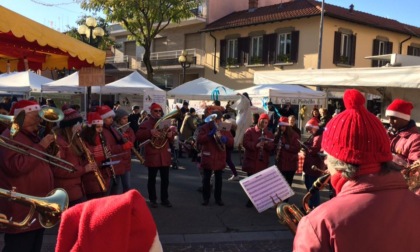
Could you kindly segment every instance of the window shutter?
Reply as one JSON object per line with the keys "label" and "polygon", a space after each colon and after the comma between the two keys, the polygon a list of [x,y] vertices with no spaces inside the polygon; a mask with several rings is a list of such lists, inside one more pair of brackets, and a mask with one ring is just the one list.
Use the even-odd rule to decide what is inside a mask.
{"label": "window shutter", "polygon": [[227,41],[225,40],[220,40],[220,66],[226,66],[226,45]]}
{"label": "window shutter", "polygon": [[[373,41],[373,47],[372,56],[377,55],[378,55],[379,47],[379,40],[375,39]],[[379,63],[378,60],[372,60],[372,67],[378,67]]]}
{"label": "window shutter", "polygon": [[407,55],[414,55],[414,48],[412,46],[408,46],[407,51]]}
{"label": "window shutter", "polygon": [[243,65],[244,63],[248,63],[248,58],[250,47],[250,37],[246,37],[242,38],[238,38],[238,53],[239,55],[238,60],[240,65]]}
{"label": "window shutter", "polygon": [[263,64],[267,64],[269,63],[268,61],[269,57],[268,52],[269,54],[269,35],[263,35],[263,40],[262,57],[262,62]]}
{"label": "window shutter", "polygon": [[343,33],[336,31],[334,37],[334,49],[333,60],[333,64],[338,64],[339,62],[340,56],[341,38],[341,34]]}
{"label": "window shutter", "polygon": [[353,33],[350,38],[351,38],[351,47],[350,58],[349,65],[350,65],[354,66],[355,64],[356,47],[356,37]]}
{"label": "window shutter", "polygon": [[299,39],[299,31],[292,31],[291,34],[291,60],[294,64],[295,63],[298,61],[298,57]]}
{"label": "window shutter", "polygon": [[269,57],[268,62],[270,64],[274,64],[276,59],[276,54],[277,40],[278,34],[276,33],[272,33],[274,34],[269,34],[268,36],[269,41],[268,56]]}
{"label": "window shutter", "polygon": [[387,54],[392,54],[393,48],[393,42],[387,42]]}

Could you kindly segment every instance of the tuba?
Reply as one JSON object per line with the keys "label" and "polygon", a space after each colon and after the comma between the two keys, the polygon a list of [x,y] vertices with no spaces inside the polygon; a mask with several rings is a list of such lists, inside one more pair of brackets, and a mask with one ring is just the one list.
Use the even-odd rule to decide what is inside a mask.
{"label": "tuba", "polygon": [[[216,142],[217,146],[221,151],[225,151],[226,147],[225,148],[225,144],[222,143],[221,138],[221,133],[219,129],[218,128],[216,132],[213,136]],[[208,116],[204,119],[205,124],[213,121],[217,118],[217,115],[216,114],[212,114]],[[214,126],[217,127],[217,125]]]}
{"label": "tuba", "polygon": [[9,220],[4,214],[0,214],[0,227],[4,226],[9,227],[20,229],[24,229],[29,227],[35,220],[34,216],[35,212],[38,212],[38,219],[42,227],[47,228],[51,228],[55,226],[61,219],[61,215],[68,207],[69,199],[67,193],[64,189],[58,188],[54,189],[45,197],[36,197],[15,192],[15,188],[9,191],[4,189],[0,189],[0,198],[5,198],[23,205],[30,207],[29,212],[25,219],[20,222],[15,222],[10,218]]}
{"label": "tuba", "polygon": [[173,111],[162,117],[155,123],[154,128],[158,130],[159,132],[159,136],[157,137],[152,137],[150,142],[155,149],[159,149],[163,148],[166,144],[168,140],[166,136],[169,129],[169,125],[163,125],[163,121],[170,119],[177,118],[181,112],[179,109],[177,109]]}
{"label": "tuba", "polygon": [[309,206],[309,200],[312,195],[317,191],[322,190],[328,183],[330,179],[330,175],[329,173],[320,177],[315,181],[307,194],[303,197],[302,202],[304,213],[296,206],[283,202],[278,203],[276,207],[276,212],[278,217],[281,224],[286,224],[294,235],[296,232],[299,221],[304,217],[304,215],[308,214],[313,210]]}

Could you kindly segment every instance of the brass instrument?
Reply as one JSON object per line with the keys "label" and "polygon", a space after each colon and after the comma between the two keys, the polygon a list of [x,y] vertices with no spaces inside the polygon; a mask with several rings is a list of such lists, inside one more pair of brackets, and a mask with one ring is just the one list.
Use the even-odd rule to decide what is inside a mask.
{"label": "brass instrument", "polygon": [[20,222],[14,222],[11,217],[9,220],[4,214],[0,214],[0,227],[3,226],[15,228],[19,228],[24,229],[29,227],[36,220],[33,218],[35,211],[38,212],[38,220],[43,228],[51,228],[57,224],[61,220],[61,215],[68,207],[69,199],[67,193],[64,189],[59,188],[55,189],[48,193],[46,197],[38,197],[22,194],[15,192],[15,187],[11,191],[0,188],[0,197],[5,198],[23,205],[29,206],[30,208],[29,212],[25,219]]}
{"label": "brass instrument", "polygon": [[420,165],[419,163],[415,163],[407,168],[402,170],[402,173],[407,182],[408,186],[410,190],[415,192],[416,191],[420,188]]}
{"label": "brass instrument", "polygon": [[10,127],[10,136],[13,138],[20,130],[20,129],[23,125],[23,124],[25,117],[25,112],[23,109],[19,114],[15,116],[11,116],[5,115],[0,114],[0,123],[7,127]]}
{"label": "brass instrument", "polygon": [[278,203],[276,207],[276,212],[279,219],[280,223],[287,225],[293,234],[296,234],[297,226],[299,222],[305,214],[309,214],[312,210],[309,206],[309,200],[312,195],[317,191],[322,190],[328,183],[330,179],[330,175],[329,173],[320,177],[315,181],[310,189],[307,194],[303,197],[302,202],[302,206],[305,213],[302,212],[297,206],[282,202]]}
{"label": "brass instrument", "polygon": [[[221,140],[222,135],[219,129],[217,128],[217,130],[215,134],[213,136],[216,142],[217,146],[220,149],[218,150],[225,151],[226,149],[224,142],[223,144]],[[216,114],[212,114],[208,116],[204,119],[205,124],[206,123],[213,122],[216,120],[217,116]],[[216,126],[218,125],[214,125],[214,127],[218,127]]]}
{"label": "brass instrument", "polygon": [[[140,162],[142,164],[143,164],[145,160],[141,155],[136,149],[134,146],[131,149],[131,151],[136,157]],[[120,135],[123,142],[124,143],[128,142],[129,140],[124,137],[122,130],[123,127],[129,124],[130,123],[123,125],[117,128],[116,129],[116,130]]]}
{"label": "brass instrument", "polygon": [[105,139],[102,134],[103,133],[99,133],[99,135],[101,143],[106,160],[110,161],[110,165],[111,175],[115,183],[116,181],[116,175],[115,170],[112,164],[111,156],[111,152],[109,151],[105,141]]}
{"label": "brass instrument", "polygon": [[158,137],[156,137],[152,136],[151,140],[149,141],[155,149],[159,149],[163,148],[166,144],[168,140],[167,137],[167,133],[169,129],[169,127],[165,126],[162,128],[159,127],[162,122],[166,120],[171,119],[178,117],[181,112],[179,109],[177,109],[160,118],[155,124],[153,129],[157,129],[160,133]]}
{"label": "brass instrument", "polygon": [[[43,136],[45,136],[49,134],[53,134],[55,142],[57,139],[57,136],[55,132],[55,129],[60,121],[64,119],[64,113],[60,109],[53,107],[42,107],[39,112],[39,116],[46,122],[44,128]],[[47,148],[47,152],[53,155],[58,154],[56,153],[60,150],[56,143],[54,142]]]}
{"label": "brass instrument", "polygon": [[77,133],[77,136],[79,140],[87,159],[88,163],[93,164],[95,164],[93,171],[94,174],[97,180],[99,185],[102,192],[106,192],[107,190],[105,181],[101,173],[98,168],[95,160],[93,155],[87,147],[81,137],[79,133]]}
{"label": "brass instrument", "polygon": [[[258,157],[259,161],[263,161],[264,153],[264,145],[261,145],[259,149]],[[265,139],[264,133],[264,129],[261,129],[261,132],[260,143],[264,143],[264,137]]]}

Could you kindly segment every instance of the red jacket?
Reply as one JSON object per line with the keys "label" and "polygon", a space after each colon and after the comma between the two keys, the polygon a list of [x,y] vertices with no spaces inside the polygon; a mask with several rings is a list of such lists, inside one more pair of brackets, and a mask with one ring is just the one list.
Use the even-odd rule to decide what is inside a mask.
{"label": "red jacket", "polygon": [[[208,123],[201,126],[199,130],[199,133],[197,137],[197,143],[201,145],[201,168],[206,169],[215,170],[215,171],[219,170],[223,170],[226,166],[226,151],[221,150],[217,145],[216,141],[213,136],[208,135],[214,126],[214,123]],[[227,137],[227,141],[224,148],[232,148],[234,143],[233,137],[229,131],[220,131],[221,135]]]}
{"label": "red jacket", "polygon": [[112,161],[121,161],[117,164],[113,165],[115,172],[116,175],[120,175],[124,174],[126,170],[128,170],[127,166],[131,167],[131,154],[130,150],[123,150],[123,142],[121,134],[112,126],[106,126],[104,125],[103,129],[102,134],[105,138],[108,147],[111,154],[112,155],[121,154],[116,157],[112,157]]}
{"label": "red jacket", "polygon": [[[256,126],[248,128],[245,133],[243,139],[243,145],[245,149],[244,159],[243,163],[242,170],[249,173],[254,174],[265,169],[269,167],[269,161],[270,153],[274,148],[274,142],[268,142],[264,145],[263,152],[263,159],[261,162],[259,159],[260,153],[260,149],[255,146],[260,142],[260,138],[262,134],[260,129]],[[274,136],[267,128],[263,131],[266,138],[274,139]]]}
{"label": "red jacket", "polygon": [[293,251],[326,251],[345,252],[398,251],[411,252],[419,251],[418,235],[416,231],[420,225],[420,219],[418,215],[420,211],[420,198],[407,189],[407,185],[400,173],[392,172],[385,175],[368,175],[360,177],[357,181],[347,181],[338,195],[332,199],[322,204],[316,208],[299,222],[297,232],[294,240]]}
{"label": "red jacket", "polygon": [[305,151],[305,155],[304,159],[303,170],[304,171],[306,175],[316,177],[323,175],[321,172],[312,169],[311,167],[314,165],[320,169],[323,170],[325,169],[324,159],[318,155],[321,151],[322,133],[320,130],[317,133],[312,136],[304,143],[308,150]]}
{"label": "red jacket", "polygon": [[397,154],[410,164],[419,159],[420,159],[420,135],[413,120],[409,122],[414,125],[410,127],[406,127],[405,129],[398,131],[395,135],[390,135],[391,145],[391,149],[392,153]]}
{"label": "red jacket", "polygon": [[[158,149],[154,148],[151,143],[147,143],[144,147],[145,151],[145,161],[144,165],[148,167],[169,167],[171,164],[171,151],[169,146],[169,142],[173,142],[174,137],[172,135],[168,140],[162,148]],[[154,125],[159,120],[150,116],[148,120],[144,121],[139,127],[139,129],[136,134],[136,138],[140,143],[152,138],[151,131],[154,127]]]}
{"label": "red jacket", "polygon": [[[298,133],[293,130],[291,130],[292,135],[290,136],[290,140],[288,141],[286,136],[283,134],[281,138],[281,147],[278,146],[279,142],[275,143],[276,145],[276,165],[280,171],[296,171],[298,168],[298,154],[300,150],[300,145],[298,141],[300,137]],[[285,145],[289,145],[287,149]]]}
{"label": "red jacket", "polygon": [[87,160],[82,160],[82,157],[77,155],[76,154],[62,136],[58,135],[56,143],[59,147],[60,153],[60,157],[65,160],[73,164],[75,172],[71,173],[60,168],[52,167],[52,169],[54,176],[54,183],[56,188],[62,188],[66,190],[69,197],[69,201],[73,201],[82,198],[84,194],[81,177],[85,174],[85,170],[84,166],[87,164]]}
{"label": "red jacket", "polygon": [[[48,193],[54,189],[54,181],[52,172],[48,163],[35,158],[0,146],[0,189],[9,190],[16,186],[16,192],[32,196],[45,197]],[[26,206],[0,198],[0,213],[5,215],[9,218],[13,218],[13,221],[20,222],[27,216],[29,208]],[[43,147],[37,143],[38,136],[28,135],[23,132],[19,132],[13,139],[21,143],[41,151],[46,151]],[[23,229],[10,228],[0,229],[3,233],[20,233],[42,228],[37,220],[29,228],[22,230]],[[10,131],[7,129],[1,134],[9,139]],[[28,152],[39,155],[36,151],[28,150]],[[46,158],[42,154],[41,157]]]}

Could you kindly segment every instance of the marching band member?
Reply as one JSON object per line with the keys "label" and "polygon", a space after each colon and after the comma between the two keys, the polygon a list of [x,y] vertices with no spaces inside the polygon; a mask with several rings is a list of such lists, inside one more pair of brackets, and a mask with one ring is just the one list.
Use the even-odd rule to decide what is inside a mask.
{"label": "marching band member", "polygon": [[276,165],[280,171],[283,175],[290,186],[292,185],[294,176],[298,168],[298,154],[300,149],[300,145],[298,141],[299,137],[298,133],[293,130],[291,125],[289,124],[288,117],[281,116],[279,120],[278,129],[275,136],[274,141],[275,146],[276,144]]}
{"label": "marching band member", "polygon": [[89,112],[87,116],[87,126],[83,128],[80,135],[85,144],[94,158],[97,166],[99,169],[100,175],[104,179],[105,188],[101,188],[97,175],[93,172],[86,173],[82,177],[82,181],[85,191],[87,199],[100,198],[108,195],[109,190],[111,177],[112,175],[109,166],[103,166],[103,164],[106,160],[106,156],[103,143],[102,143],[100,134],[102,134],[103,128],[103,120],[100,115],[96,112]]}
{"label": "marching band member", "polygon": [[345,91],[343,99],[346,109],[332,118],[326,126],[322,141],[322,147],[327,155],[325,162],[331,175],[331,181],[338,195],[319,206],[302,218],[298,225],[293,247],[293,251],[336,251],[340,252],[353,251],[363,252],[374,251],[419,251],[417,230],[420,225],[420,219],[416,217],[420,210],[420,198],[407,189],[407,185],[396,167],[392,162],[392,156],[389,146],[390,142],[384,128],[379,120],[365,108],[365,99],[359,91],[353,89]]}
{"label": "marching band member", "polygon": [[169,178],[169,168],[171,164],[171,151],[168,142],[173,142],[174,137],[172,131],[162,132],[154,128],[157,121],[162,117],[163,113],[162,107],[156,103],[152,103],[150,107],[150,114],[149,119],[140,124],[139,129],[136,134],[136,138],[139,142],[143,142],[153,137],[160,138],[167,138],[168,140],[162,148],[158,149],[154,147],[151,143],[148,143],[144,146],[146,159],[144,164],[148,169],[148,183],[147,183],[150,205],[153,208],[158,208],[156,190],[156,177],[158,172],[160,173],[161,183],[160,191],[161,197],[161,205],[168,207],[172,207],[172,203],[168,200],[169,196],[168,194]]}
{"label": "marching band member", "polygon": [[[200,166],[203,170],[203,176],[202,180],[203,188],[203,200],[202,205],[207,206],[209,203],[211,192],[210,180],[213,172],[215,177],[215,184],[214,197],[217,205],[221,206],[225,205],[221,198],[222,192],[222,173],[226,165],[226,147],[233,147],[233,137],[229,131],[222,131],[218,132],[218,125],[221,121],[222,117],[222,113],[220,111],[216,111],[211,115],[212,119],[206,119],[207,123],[199,128],[199,132],[197,138],[197,143],[201,145],[201,162]],[[215,135],[219,133],[221,135]]]}
{"label": "marching band member", "polygon": [[[304,178],[305,185],[308,191],[309,191],[313,184],[319,177],[323,175],[319,170],[312,169],[313,166],[315,166],[319,169],[324,170],[325,168],[324,162],[323,158],[318,154],[321,153],[321,146],[322,136],[324,128],[319,127],[318,119],[315,116],[306,123],[305,127],[307,132],[312,135],[304,142],[304,146],[301,150],[304,156],[304,162],[303,166]],[[315,191],[312,195],[309,202],[309,206],[312,208],[317,207],[320,203],[320,198],[319,191]]]}
{"label": "marching band member", "polygon": [[69,207],[73,206],[86,200],[86,198],[81,179],[82,175],[91,171],[94,169],[96,164],[88,163],[85,155],[85,151],[81,145],[81,141],[76,135],[81,131],[83,118],[77,111],[71,108],[68,108],[63,111],[64,115],[64,119],[59,124],[59,129],[56,130],[57,138],[56,143],[58,147],[60,158],[72,163],[75,171],[71,173],[57,167],[52,167],[52,169],[54,176],[55,187],[65,189],[69,197]]}
{"label": "marching band member", "polygon": [[[13,150],[2,147],[0,147],[0,188],[11,191],[14,186],[18,193],[28,194],[39,197],[45,197],[50,191],[54,189],[54,181],[52,172],[48,163],[35,158],[29,155],[23,154]],[[40,109],[39,104],[34,101],[22,100],[15,103],[10,112],[11,115],[16,116],[22,111],[26,114],[20,131],[14,136],[14,140],[44,152],[54,140],[54,136],[50,134],[40,140],[37,134],[41,120],[38,113]],[[4,246],[3,251],[41,251],[44,230],[37,220],[31,225],[24,229],[6,227],[0,228],[0,232],[4,232]],[[28,214],[28,207],[0,197],[0,213],[5,215],[9,218],[13,218],[13,221],[18,222],[22,221]],[[10,129],[6,129],[1,135],[7,138],[10,138]]]}
{"label": "marching band member", "polygon": [[[408,172],[408,167],[414,164],[420,165],[420,135],[417,129],[415,121],[411,119],[411,111],[413,107],[413,104],[401,99],[396,99],[387,107],[385,115],[389,118],[390,128],[388,132],[391,142],[391,151],[394,155],[394,162],[405,168],[402,173]],[[415,189],[419,186],[413,186],[413,190],[420,196],[420,188]],[[418,174],[411,174],[418,177]]]}
{"label": "marching band member", "polygon": [[[274,148],[274,142],[269,140],[274,138],[273,133],[267,129],[269,118],[268,114],[264,113],[259,116],[257,125],[253,127],[248,128],[245,133],[243,139],[243,146],[245,149],[244,159],[242,167],[242,170],[246,172],[248,176],[250,176],[269,167],[269,161],[270,153]],[[253,207],[252,203],[249,199],[246,205],[248,207]]]}

